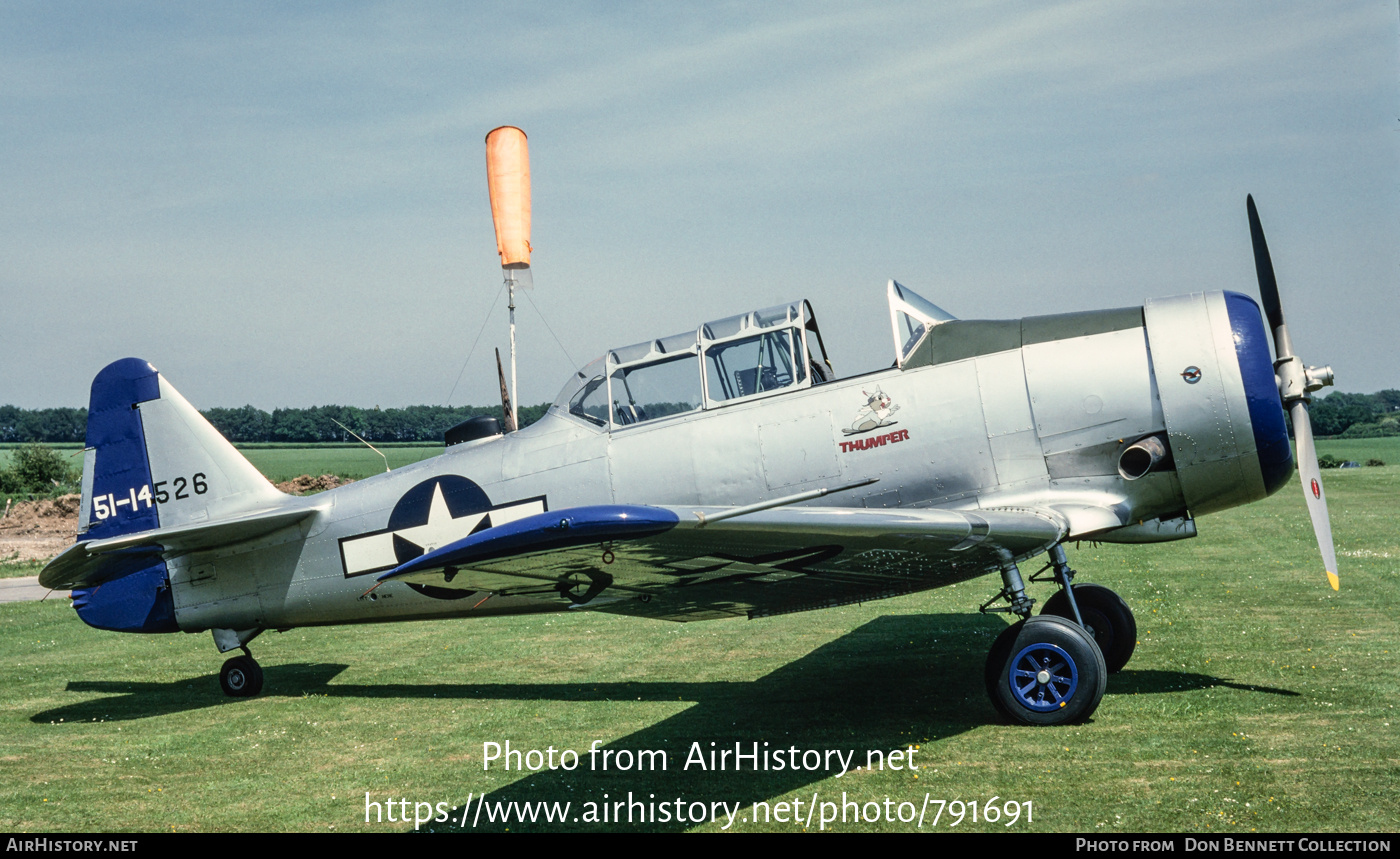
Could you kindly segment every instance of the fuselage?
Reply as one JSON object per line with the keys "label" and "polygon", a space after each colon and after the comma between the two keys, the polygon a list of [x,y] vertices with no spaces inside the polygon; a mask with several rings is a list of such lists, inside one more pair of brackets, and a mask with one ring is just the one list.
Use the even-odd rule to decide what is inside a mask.
{"label": "fuselage", "polygon": [[[576,375],[543,419],[522,430],[451,446],[437,457],[311,497],[281,499],[280,504],[310,513],[296,524],[222,547],[167,556],[146,583],[85,588],[77,607],[89,624],[133,631],[247,630],[454,616],[480,616],[567,609],[568,601],[471,593],[392,581],[375,588],[378,574],[447,542],[533,513],[602,504],[726,507],[878,479],[805,504],[855,508],[1052,509],[1068,521],[1068,537],[1143,543],[1193,536],[1195,515],[1260,499],[1287,481],[1293,465],[1262,320],[1252,300],[1227,292],[1150,301],[1143,307],[1001,321],[928,320],[888,370],[824,381],[811,339],[816,327],[798,311],[787,326],[764,322],[767,337],[782,329],[787,359],[727,369],[716,359],[721,349],[744,343],[742,325],[729,335],[705,325],[692,346],[675,337],[612,353]],[[149,604],[121,614],[102,609],[103,590],[129,601],[133,591],[149,592]],[[638,393],[663,372],[694,395]],[[1155,438],[1164,455],[1125,466],[1128,448]],[[927,587],[967,578],[988,569],[951,571]],[[152,457],[152,481],[162,480],[159,457]]]}

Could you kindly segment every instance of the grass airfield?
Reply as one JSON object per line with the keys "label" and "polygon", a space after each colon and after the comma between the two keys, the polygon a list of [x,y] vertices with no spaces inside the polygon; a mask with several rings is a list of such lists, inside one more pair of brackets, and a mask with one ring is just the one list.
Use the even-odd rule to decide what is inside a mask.
{"label": "grass airfield", "polygon": [[[999,586],[995,577],[898,599],[763,620],[670,625],[590,613],[268,632],[252,644],[267,676],[261,698],[234,701],[218,690],[219,656],[207,635],[132,636],[98,632],[81,625],[65,601],[0,605],[0,828],[12,831],[385,831],[415,828],[413,823],[365,821],[366,793],[370,802],[444,803],[455,820],[422,827],[455,831],[466,800],[571,802],[570,819],[586,813],[583,803],[624,800],[741,803],[731,830],[801,831],[809,802],[877,802],[928,808],[923,828],[940,831],[1209,832],[1393,832],[1400,828],[1400,679],[1395,608],[1400,589],[1400,466],[1327,472],[1326,476],[1343,586],[1338,594],[1327,587],[1299,491],[1293,485],[1264,502],[1200,519],[1200,538],[1155,546],[1079,546],[1069,556],[1082,578],[1118,589],[1137,614],[1140,644],[1089,723],[1034,729],[999,724],[982,687],[984,653],[1006,620],[974,611]],[[917,770],[717,771],[681,768],[694,741],[705,751],[768,742],[768,749],[867,751],[915,748]],[[483,742],[509,743],[517,750],[573,749],[583,756],[576,771],[483,769]],[[721,829],[726,822],[492,823],[480,818],[477,830]],[[667,751],[666,772],[590,771],[587,751],[596,739],[602,751]],[[911,831],[915,823],[851,819],[835,831]],[[788,822],[752,820],[753,802],[789,802]],[[977,821],[966,804],[956,826],[949,805],[933,825],[937,800],[978,802]],[[999,812],[1017,802],[1018,820],[988,822],[981,809],[994,798]],[[1041,584],[1031,591],[1042,602],[1053,591]]]}

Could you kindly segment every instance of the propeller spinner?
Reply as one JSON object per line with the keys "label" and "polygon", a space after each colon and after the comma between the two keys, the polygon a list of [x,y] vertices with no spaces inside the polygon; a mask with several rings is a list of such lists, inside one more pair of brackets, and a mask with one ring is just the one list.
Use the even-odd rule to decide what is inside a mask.
{"label": "propeller spinner", "polygon": [[1282,401],[1290,416],[1297,447],[1298,471],[1312,523],[1329,582],[1334,590],[1339,590],[1339,580],[1329,518],[1307,404],[1313,391],[1334,384],[1331,367],[1305,367],[1294,353],[1283,315],[1276,278],[1265,238],[1252,195],[1246,200],[1257,274],[1264,308],[1275,343],[1275,373]]}

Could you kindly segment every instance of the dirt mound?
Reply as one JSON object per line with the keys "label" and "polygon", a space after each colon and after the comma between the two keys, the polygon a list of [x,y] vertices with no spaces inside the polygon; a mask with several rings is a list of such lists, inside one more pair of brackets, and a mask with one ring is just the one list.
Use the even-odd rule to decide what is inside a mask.
{"label": "dirt mound", "polygon": [[56,555],[75,541],[77,532],[77,523],[81,500],[79,495],[71,494],[53,498],[15,502],[0,521],[0,561],[23,561],[46,560]]}
{"label": "dirt mound", "polygon": [[328,474],[324,474],[316,477],[305,474],[291,480],[276,484],[276,488],[285,493],[300,495],[310,494],[336,488],[353,482],[353,480]]}

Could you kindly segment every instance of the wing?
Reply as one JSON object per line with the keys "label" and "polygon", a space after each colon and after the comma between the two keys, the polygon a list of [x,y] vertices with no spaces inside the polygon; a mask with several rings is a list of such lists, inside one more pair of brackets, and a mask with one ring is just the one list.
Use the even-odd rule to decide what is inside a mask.
{"label": "wing", "polygon": [[978,576],[1009,560],[1036,554],[1063,538],[1069,530],[1066,516],[1047,509],[951,510],[785,507],[736,515],[733,508],[680,508],[632,505],[599,505],[546,512],[482,531],[421,556],[379,576],[380,581],[402,580],[416,585],[505,595],[558,596],[576,607],[675,620],[695,620],[726,616],[763,616],[851,603],[928,589]]}

